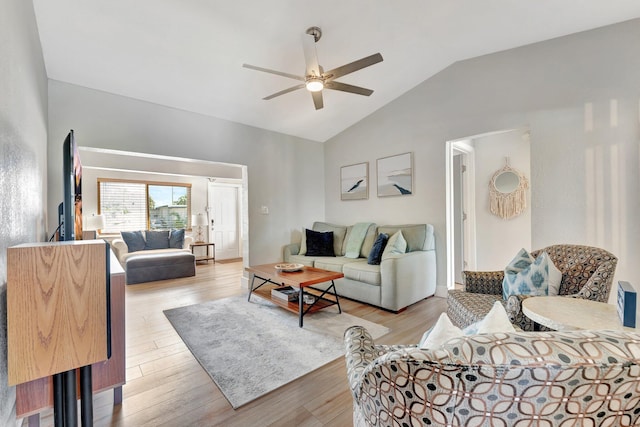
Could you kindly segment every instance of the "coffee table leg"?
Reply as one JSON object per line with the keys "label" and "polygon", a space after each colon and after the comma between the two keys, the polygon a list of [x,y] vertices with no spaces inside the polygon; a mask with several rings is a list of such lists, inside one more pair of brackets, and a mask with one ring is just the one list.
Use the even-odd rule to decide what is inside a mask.
{"label": "coffee table leg", "polygon": [[253,289],[255,278],[255,274],[253,274],[250,286],[250,290],[249,292],[247,301],[250,301],[250,298],[253,291]]}
{"label": "coffee table leg", "polygon": [[303,300],[304,302],[303,295],[303,289],[302,286],[299,290],[299,327],[302,328],[303,326]]}
{"label": "coffee table leg", "polygon": [[341,307],[339,302],[339,298],[336,290],[334,281],[332,279],[331,283],[332,283],[330,288],[334,288],[333,289],[334,296],[336,300],[336,304],[338,305],[339,312],[341,315]]}

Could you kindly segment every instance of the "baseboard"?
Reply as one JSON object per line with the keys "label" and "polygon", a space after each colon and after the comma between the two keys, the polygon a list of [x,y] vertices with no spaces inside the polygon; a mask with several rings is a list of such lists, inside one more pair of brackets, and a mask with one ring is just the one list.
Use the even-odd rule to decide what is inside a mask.
{"label": "baseboard", "polygon": [[438,286],[436,287],[435,296],[446,298],[447,298],[448,294],[448,290],[446,286]]}

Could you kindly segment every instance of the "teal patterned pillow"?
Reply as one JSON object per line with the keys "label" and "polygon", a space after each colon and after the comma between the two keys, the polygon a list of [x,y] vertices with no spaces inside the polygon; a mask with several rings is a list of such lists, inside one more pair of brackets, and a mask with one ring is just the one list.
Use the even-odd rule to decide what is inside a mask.
{"label": "teal patterned pillow", "polygon": [[505,273],[517,273],[523,270],[531,265],[535,260],[530,254],[529,252],[522,248],[518,253],[514,259],[507,265],[505,269]]}
{"label": "teal patterned pillow", "polygon": [[559,272],[545,251],[534,260],[530,254],[523,249],[505,269],[505,273],[503,283],[503,297],[505,301],[510,295],[520,295],[543,296],[549,295],[549,290],[550,276],[553,276],[554,280]]}

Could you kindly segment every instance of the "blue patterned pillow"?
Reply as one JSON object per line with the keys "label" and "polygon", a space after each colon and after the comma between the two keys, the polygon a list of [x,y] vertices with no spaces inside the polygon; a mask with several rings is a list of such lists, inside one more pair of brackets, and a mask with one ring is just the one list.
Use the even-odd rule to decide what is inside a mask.
{"label": "blue patterned pillow", "polygon": [[553,264],[547,253],[543,252],[534,261],[527,260],[527,256],[532,257],[523,249],[513,261],[506,267],[503,283],[503,297],[506,301],[510,295],[516,295],[544,296],[549,295],[550,276],[554,278],[558,274],[562,275]]}

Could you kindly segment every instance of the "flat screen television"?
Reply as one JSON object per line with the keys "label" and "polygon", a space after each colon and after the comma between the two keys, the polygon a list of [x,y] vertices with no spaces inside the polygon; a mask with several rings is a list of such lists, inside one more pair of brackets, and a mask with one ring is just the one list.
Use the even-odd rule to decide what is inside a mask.
{"label": "flat screen television", "polygon": [[75,141],[74,135],[74,131],[71,129],[63,144],[63,199],[61,212],[59,212],[60,224],[60,236],[59,240],[69,241],[70,240],[82,240],[82,167],[80,159],[78,147]]}

